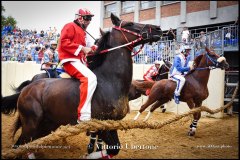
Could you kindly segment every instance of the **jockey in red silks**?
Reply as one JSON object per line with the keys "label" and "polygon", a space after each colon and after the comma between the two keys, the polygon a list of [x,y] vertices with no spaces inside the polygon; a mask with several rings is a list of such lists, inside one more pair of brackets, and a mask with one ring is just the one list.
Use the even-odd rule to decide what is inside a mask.
{"label": "jockey in red silks", "polygon": [[85,9],[79,9],[75,15],[75,21],[68,23],[63,27],[59,41],[59,45],[58,49],[60,62],[63,66],[64,70],[70,75],[75,78],[79,79],[80,83],[80,102],[77,111],[78,117],[77,122],[83,121],[87,121],[91,119],[91,103],[92,97],[97,85],[97,79],[95,74],[87,67],[86,56],[96,50],[97,46],[93,45],[90,40],[89,37],[85,31],[90,23],[93,16],[94,16],[89,10]]}
{"label": "jockey in red silks", "polygon": [[[151,79],[154,78],[152,77],[158,75],[159,70],[164,62],[163,61],[159,61],[157,59],[154,63],[154,65],[150,67],[148,71],[144,74],[143,79],[144,77],[144,80],[153,82],[155,80]],[[146,95],[149,95],[150,94],[150,90],[152,89],[147,89],[146,91]]]}

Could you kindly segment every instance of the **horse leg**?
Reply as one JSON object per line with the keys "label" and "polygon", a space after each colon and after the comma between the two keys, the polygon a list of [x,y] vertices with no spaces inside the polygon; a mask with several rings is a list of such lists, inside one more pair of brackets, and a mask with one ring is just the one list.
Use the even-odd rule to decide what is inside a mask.
{"label": "horse leg", "polygon": [[91,131],[90,132],[90,141],[87,147],[88,153],[89,154],[93,152],[94,150],[95,141],[96,141],[97,132]]}
{"label": "horse leg", "polygon": [[[20,97],[19,103],[18,104],[19,116],[21,117],[22,131],[21,135],[20,136],[14,146],[14,148],[18,148],[19,146],[39,138],[39,133],[38,131],[40,122],[41,122],[43,117],[43,113],[41,107],[41,106],[38,101],[35,100],[31,101]],[[34,153],[28,153],[28,155],[34,156]]]}
{"label": "horse leg", "polygon": [[[102,151],[103,140],[102,139],[102,134],[99,133],[98,135],[97,142],[97,150],[95,151]],[[103,131],[98,131],[101,132]]]}
{"label": "horse leg", "polygon": [[152,113],[153,111],[150,110],[155,106],[155,108],[158,108],[161,104],[162,103],[158,101],[154,103],[154,106],[153,104],[147,115],[143,121],[147,121]]}
{"label": "horse leg", "polygon": [[134,118],[134,120],[137,120],[140,115],[149,105],[153,104],[156,100],[155,96],[156,97],[155,95],[150,93],[150,94],[146,102],[144,103],[146,104],[143,104],[137,114]]}
{"label": "horse leg", "polygon": [[[144,120],[144,121],[148,120],[148,119],[154,110],[158,108],[159,107],[163,107],[160,105],[162,105],[167,102],[168,102],[168,99],[162,99],[160,100],[159,100],[153,105],[151,107],[148,113],[148,114]],[[163,114],[165,112],[164,110]]]}
{"label": "horse leg", "polygon": [[[32,141],[40,137],[38,137],[37,128],[39,123],[36,121],[38,121],[37,118],[36,119],[32,120],[34,119],[29,119],[22,123],[25,124],[22,127],[22,132],[16,143],[14,144],[13,148],[16,149],[19,147],[19,146]],[[28,157],[32,156],[31,157],[35,157],[35,154],[32,152],[28,152],[27,155]],[[29,158],[31,159],[33,158]]]}
{"label": "horse leg", "polygon": [[[190,129],[188,133],[189,136],[194,136],[196,131],[197,125],[197,123],[201,116],[201,112],[198,112],[193,114],[194,119],[191,124],[190,127]],[[193,101],[191,101],[187,102],[187,103],[191,110],[194,106],[194,105]],[[195,104],[195,108],[200,107],[202,103],[198,103],[200,104]]]}
{"label": "horse leg", "polygon": [[29,119],[24,122],[23,123],[22,128],[22,132],[20,136],[15,144],[15,146],[17,146],[22,145],[38,138],[37,128],[39,123],[38,121],[38,117],[34,118],[36,119],[32,119],[28,118]]}
{"label": "horse leg", "polygon": [[120,150],[121,146],[120,147],[120,142],[118,137],[117,130],[112,130],[110,131],[103,131],[98,135],[101,135],[103,141],[107,144],[106,149],[105,149],[101,151],[94,152],[90,154],[85,158],[89,159],[97,159],[101,158],[108,159],[112,158],[113,156],[118,154]]}
{"label": "horse leg", "polygon": [[88,153],[89,154],[93,152],[94,150],[94,146],[97,138],[97,145],[96,143],[97,148],[96,151],[102,151],[102,147],[103,143],[101,134],[99,133],[102,131],[96,131],[98,132],[94,131],[90,131],[90,141],[87,147]]}
{"label": "horse leg", "polygon": [[197,125],[197,123],[201,116],[201,112],[197,112],[199,113],[194,113],[193,116],[194,116],[194,120],[192,122],[190,126],[190,129],[188,133],[189,136],[194,136],[196,131]]}
{"label": "horse leg", "polygon": [[164,104],[159,107],[162,109],[162,113],[165,113],[166,111],[165,104]]}

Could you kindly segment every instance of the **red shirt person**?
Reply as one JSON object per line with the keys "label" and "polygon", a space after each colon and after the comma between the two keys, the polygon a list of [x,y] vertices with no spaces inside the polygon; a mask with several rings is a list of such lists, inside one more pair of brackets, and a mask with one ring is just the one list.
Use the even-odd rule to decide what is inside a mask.
{"label": "red shirt person", "polygon": [[87,67],[86,60],[86,56],[91,53],[96,49],[96,46],[90,44],[85,31],[90,23],[93,16],[94,16],[89,10],[85,9],[79,9],[75,16],[75,21],[68,23],[63,27],[59,41],[59,45],[58,50],[59,54],[60,64],[63,64],[63,67],[66,72],[73,77],[79,79],[80,83],[80,102],[77,110],[78,116],[77,122],[91,120],[91,101],[92,97],[97,85],[97,79],[95,74]]}
{"label": "red shirt person", "polygon": [[143,80],[150,81],[154,81],[152,78],[160,73],[158,73],[159,71],[159,70],[164,62],[156,60],[154,63],[154,65],[149,68],[148,71],[144,74],[143,78],[145,79]]}
{"label": "red shirt person", "polygon": [[[153,77],[158,75],[159,74],[159,70],[164,62],[163,61],[159,61],[157,59],[154,63],[154,65],[150,67],[146,73],[145,73],[143,77],[145,79],[143,80],[149,81],[153,81],[151,82],[155,81],[152,79]],[[149,95],[150,93],[150,89],[147,89],[146,91],[146,95]]]}

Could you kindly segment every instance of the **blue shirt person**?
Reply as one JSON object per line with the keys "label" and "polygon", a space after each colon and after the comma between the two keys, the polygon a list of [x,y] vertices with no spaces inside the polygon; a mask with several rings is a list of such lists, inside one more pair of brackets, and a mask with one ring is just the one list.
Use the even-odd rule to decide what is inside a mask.
{"label": "blue shirt person", "polygon": [[57,45],[56,41],[51,41],[50,44],[50,48],[47,49],[44,53],[44,55],[42,61],[42,69],[45,69],[48,73],[50,78],[51,77],[57,77],[56,72],[54,72],[54,66],[57,66],[59,61],[58,52],[56,51]]}

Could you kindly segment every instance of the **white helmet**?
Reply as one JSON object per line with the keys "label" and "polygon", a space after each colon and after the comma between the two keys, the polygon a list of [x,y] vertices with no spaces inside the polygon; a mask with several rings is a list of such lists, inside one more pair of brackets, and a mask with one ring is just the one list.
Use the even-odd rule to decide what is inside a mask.
{"label": "white helmet", "polygon": [[53,44],[57,45],[57,42],[55,40],[51,40],[53,41],[50,41],[50,45],[54,45]]}
{"label": "white helmet", "polygon": [[183,45],[180,49],[181,54],[182,53],[186,53],[186,50],[191,50],[191,47],[188,45],[184,46]]}
{"label": "white helmet", "polygon": [[191,47],[189,45],[185,45],[187,46],[184,46],[184,50],[191,50]]}
{"label": "white helmet", "polygon": [[155,59],[154,64],[159,64],[160,66],[161,62],[160,61],[156,60]]}

